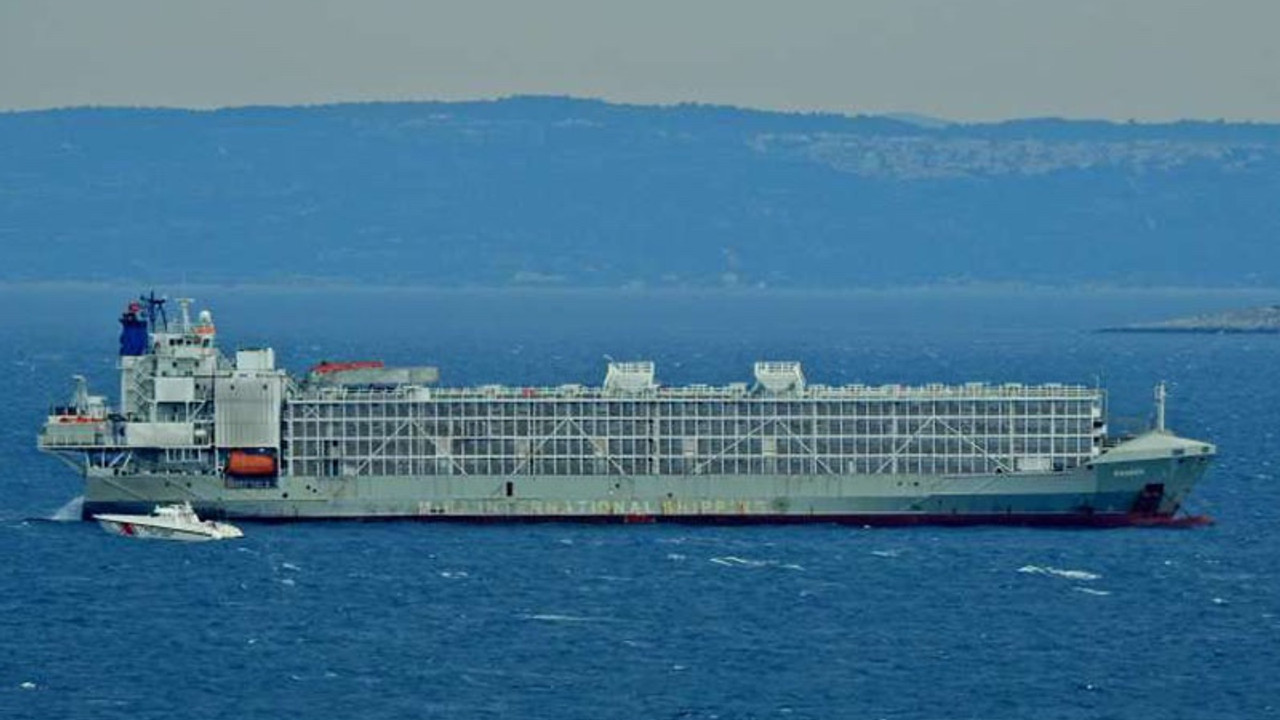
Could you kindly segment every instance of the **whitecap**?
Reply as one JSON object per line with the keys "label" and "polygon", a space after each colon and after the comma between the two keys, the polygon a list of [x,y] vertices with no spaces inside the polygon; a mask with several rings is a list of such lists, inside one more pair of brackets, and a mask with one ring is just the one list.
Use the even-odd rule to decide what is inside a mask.
{"label": "whitecap", "polygon": [[1047,566],[1026,565],[1018,569],[1020,573],[1045,575],[1080,581],[1093,581],[1101,578],[1101,575],[1083,570],[1063,569]]}
{"label": "whitecap", "polygon": [[665,556],[668,560],[677,561],[681,561],[686,559],[685,555],[678,553],[669,553]]}
{"label": "whitecap", "polygon": [[721,559],[730,564],[753,567],[759,567],[768,564],[766,561],[761,561],[751,560],[736,556],[725,556]]}
{"label": "whitecap", "polygon": [[27,690],[32,690],[37,688],[36,683],[29,681],[24,681],[18,686],[22,689]]}
{"label": "whitecap", "polygon": [[793,563],[787,564],[783,564],[775,560],[756,560],[744,558],[737,556],[710,557],[709,561],[719,565],[731,567],[779,567],[783,569],[796,570],[804,570],[803,566]]}
{"label": "whitecap", "polygon": [[1078,586],[1073,588],[1075,591],[1096,596],[1107,596],[1112,595],[1110,591]]}
{"label": "whitecap", "polygon": [[900,555],[900,551],[896,550],[873,550],[869,553],[877,557],[890,558],[895,558]]}
{"label": "whitecap", "polygon": [[283,569],[293,571],[300,571],[300,567],[292,563],[288,562],[284,562],[281,566]]}
{"label": "whitecap", "polygon": [[462,579],[468,577],[468,573],[464,571],[442,571],[438,574],[442,577],[449,579]]}
{"label": "whitecap", "polygon": [[555,622],[578,623],[601,622],[605,620],[602,618],[597,618],[556,614],[541,613],[537,614],[523,614],[519,616],[521,619],[548,622]]}

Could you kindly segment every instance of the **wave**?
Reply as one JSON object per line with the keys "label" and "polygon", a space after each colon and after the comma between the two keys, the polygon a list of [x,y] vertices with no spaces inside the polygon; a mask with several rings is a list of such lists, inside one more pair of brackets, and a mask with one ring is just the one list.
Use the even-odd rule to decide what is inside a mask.
{"label": "wave", "polygon": [[735,556],[710,557],[710,562],[724,566],[735,567],[778,567],[791,570],[804,570],[803,566],[797,564],[791,563],[784,564],[778,561],[770,560],[753,560]]}
{"label": "wave", "polygon": [[1083,570],[1061,569],[1048,566],[1025,565],[1017,570],[1021,573],[1045,575],[1080,581],[1091,581],[1101,579],[1101,575]]}
{"label": "wave", "polygon": [[582,623],[601,622],[608,622],[609,618],[601,618],[555,614],[540,613],[538,614],[523,614],[519,616],[521,619],[548,622]]}
{"label": "wave", "polygon": [[765,561],[759,561],[749,560],[735,556],[724,556],[710,558],[710,562],[726,566],[736,566],[761,567],[767,564]]}

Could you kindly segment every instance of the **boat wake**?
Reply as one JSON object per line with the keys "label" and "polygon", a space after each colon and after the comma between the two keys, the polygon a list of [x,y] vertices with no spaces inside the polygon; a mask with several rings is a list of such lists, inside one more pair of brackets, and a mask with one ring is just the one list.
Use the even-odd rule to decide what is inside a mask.
{"label": "boat wake", "polygon": [[84,499],[83,496],[76,496],[66,503],[46,519],[53,522],[79,522],[82,518],[82,511]]}

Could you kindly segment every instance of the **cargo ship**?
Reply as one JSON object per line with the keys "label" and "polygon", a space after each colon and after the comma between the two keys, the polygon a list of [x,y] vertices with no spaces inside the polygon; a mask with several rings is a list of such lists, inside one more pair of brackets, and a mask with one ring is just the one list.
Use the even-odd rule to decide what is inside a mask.
{"label": "cargo ship", "polygon": [[493,521],[915,524],[993,524],[1102,526],[1195,524],[1182,507],[1217,451],[1212,444],[1177,436],[1165,428],[1163,385],[1157,388],[1155,427],[1124,439],[1108,436],[1105,390],[1081,384],[833,385],[809,384],[798,361],[757,361],[751,382],[671,387],[658,383],[653,362],[609,362],[602,385],[447,387],[434,367],[388,367],[377,361],[322,362],[297,377],[278,367],[270,347],[221,352],[212,315],[207,309],[192,318],[190,300],[179,300],[181,312],[171,323],[163,300],[152,294],[130,303],[120,318],[119,400],[113,408],[78,375],[71,402],[52,409],[38,437],[38,448],[61,459],[84,477],[83,515],[145,512],[157,504],[188,503],[202,516],[251,520],[392,519],[487,522]]}

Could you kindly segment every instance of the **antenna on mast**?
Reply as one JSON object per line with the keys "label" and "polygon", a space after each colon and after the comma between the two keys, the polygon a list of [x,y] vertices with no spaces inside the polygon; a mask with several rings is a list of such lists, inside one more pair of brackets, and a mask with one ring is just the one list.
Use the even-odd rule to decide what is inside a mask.
{"label": "antenna on mast", "polygon": [[166,298],[156,296],[153,290],[147,295],[140,296],[140,300],[146,311],[146,317],[149,322],[152,333],[159,332],[168,332],[168,327],[167,316],[164,309]]}

